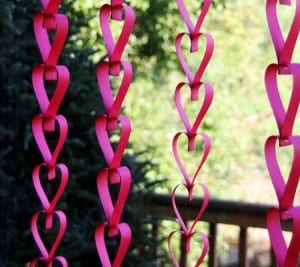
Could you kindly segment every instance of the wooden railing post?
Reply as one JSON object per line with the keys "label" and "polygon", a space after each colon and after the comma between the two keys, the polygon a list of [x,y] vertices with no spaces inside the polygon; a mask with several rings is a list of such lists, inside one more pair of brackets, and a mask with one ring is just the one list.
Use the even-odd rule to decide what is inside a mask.
{"label": "wooden railing post", "polygon": [[211,267],[216,267],[217,265],[217,224],[214,223],[210,223],[209,226],[209,240],[210,246],[209,251],[208,266]]}
{"label": "wooden railing post", "polygon": [[239,258],[240,266],[244,267],[248,267],[248,259],[247,246],[248,240],[247,231],[247,227],[240,227],[239,242]]}

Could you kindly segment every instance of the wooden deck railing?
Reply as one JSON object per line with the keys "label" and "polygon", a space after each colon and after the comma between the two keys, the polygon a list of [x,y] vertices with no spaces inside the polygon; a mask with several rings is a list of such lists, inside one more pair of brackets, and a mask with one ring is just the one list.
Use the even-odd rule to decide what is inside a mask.
{"label": "wooden deck railing", "polygon": [[[225,224],[238,226],[240,230],[239,237],[239,262],[238,266],[243,267],[248,267],[248,248],[247,231],[249,227],[266,228],[265,220],[267,212],[271,206],[258,204],[223,200],[211,199],[205,212],[201,220],[205,222],[209,223],[209,230],[210,248],[208,257],[209,267],[217,267],[217,246],[218,224]],[[161,194],[157,194],[146,198],[148,201],[141,201],[144,208],[148,214],[150,214],[158,219],[158,221],[175,219],[175,216],[171,208],[171,199],[170,195]],[[186,199],[186,197],[176,197],[177,204],[183,216],[187,221],[192,220],[199,209],[202,202],[202,198],[195,198],[190,204]],[[186,260],[182,245],[181,251],[180,266],[182,267],[186,266]],[[288,222],[282,225],[283,229],[287,231],[291,230],[292,225]],[[270,248],[271,258],[270,267],[277,266]]]}

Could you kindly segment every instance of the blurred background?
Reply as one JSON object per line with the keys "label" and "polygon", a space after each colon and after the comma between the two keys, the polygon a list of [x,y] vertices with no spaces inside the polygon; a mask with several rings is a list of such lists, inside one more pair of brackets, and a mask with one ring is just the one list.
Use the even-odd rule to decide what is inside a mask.
{"label": "blurred background", "polygon": [[[211,137],[212,150],[198,178],[207,185],[213,198],[272,204],[277,203],[266,168],[263,153],[265,138],[278,133],[266,93],[263,79],[266,66],[276,60],[266,22],[264,0],[241,1],[235,0],[214,0],[211,8],[202,27],[202,32],[210,32],[215,40],[215,51],[202,80],[210,82],[215,90],[213,103],[200,128]],[[136,24],[123,58],[131,61],[134,67],[134,79],[124,103],[123,113],[129,116],[133,126],[130,145],[123,162],[132,169],[134,184],[123,219],[133,227],[134,239],[123,266],[158,266],[169,266],[170,262],[165,247],[165,240],[169,230],[162,230],[162,237],[160,241],[151,236],[153,218],[135,207],[135,202],[138,195],[155,193],[170,193],[173,187],[183,180],[172,154],[171,145],[173,135],[185,129],[179,119],[173,100],[174,91],[177,84],[186,80],[175,53],[174,41],[177,33],[187,31],[177,9],[175,1],[165,0],[145,1],[133,0],[127,1],[136,11]],[[41,64],[41,58],[34,38],[33,27],[33,15],[42,8],[39,0],[0,0],[1,5],[0,50],[1,89],[0,162],[0,266],[22,266],[38,255],[29,227],[32,214],[42,208],[31,183],[31,173],[34,166],[42,162],[33,138],[31,128],[32,117],[40,112],[31,86],[31,72],[35,64]],[[97,172],[105,165],[94,133],[94,123],[97,115],[104,113],[101,96],[98,91],[95,72],[97,63],[107,57],[98,23],[98,9],[107,1],[85,0],[64,0],[60,11],[68,16],[70,23],[69,35],[59,64],[68,65],[71,75],[71,82],[60,111],[67,118],[70,130],[60,158],[70,169],[70,180],[66,192],[57,207],[66,211],[68,218],[68,229],[58,253],[67,257],[71,266],[94,266],[99,263],[93,243],[93,232],[95,227],[104,217],[98,198],[95,184]],[[200,44],[200,52],[194,55],[189,53],[189,41],[186,37],[183,42],[186,57],[192,69],[196,69],[202,56],[204,40]],[[286,34],[293,17],[294,1],[292,8],[283,6],[279,13],[282,28]],[[284,102],[288,102],[291,85],[290,77],[280,77],[278,83]],[[234,229],[225,231],[220,247],[220,255],[230,255],[230,240]],[[202,1],[190,0],[187,7],[193,19],[197,18]],[[279,154],[283,174],[288,175],[291,153]],[[191,171],[199,159],[192,153],[188,154],[184,142],[181,152],[189,163]],[[268,239],[266,233],[252,233],[253,243],[257,242],[261,246]],[[201,103],[186,106],[192,119]],[[298,43],[293,62],[300,62],[300,49]],[[117,34],[122,24],[114,23],[113,28]],[[150,255],[157,255],[157,246],[161,247],[158,260]],[[188,95],[183,95],[183,104],[189,102]],[[299,124],[297,120],[295,133],[299,132]]]}

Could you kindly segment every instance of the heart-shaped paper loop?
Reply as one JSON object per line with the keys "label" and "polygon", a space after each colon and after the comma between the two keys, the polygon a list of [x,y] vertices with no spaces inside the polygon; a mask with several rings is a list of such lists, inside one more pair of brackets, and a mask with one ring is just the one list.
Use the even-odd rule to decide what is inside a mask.
{"label": "heart-shaped paper loop", "polygon": [[268,170],[271,177],[272,181],[281,209],[288,209],[293,206],[293,204],[299,181],[300,175],[300,166],[299,162],[300,156],[300,136],[292,136],[288,138],[289,142],[293,147],[293,159],[292,164],[289,175],[286,184],[284,179],[278,163],[276,152],[276,143],[279,143],[280,138],[276,136],[270,136],[267,140],[265,146],[265,157]]}
{"label": "heart-shaped paper loop", "polygon": [[[31,228],[33,236],[42,256],[42,258],[47,259],[47,262],[48,261],[52,260],[57,249],[62,239],[66,229],[67,221],[65,214],[61,211],[54,211],[54,212],[50,214],[46,214],[46,213],[42,211],[37,211],[33,216],[31,222]],[[57,218],[59,225],[57,232],[57,235],[54,242],[49,250],[47,249],[45,244],[41,237],[38,227],[38,220],[41,214],[45,215],[47,221],[51,220],[52,222],[51,229],[54,225],[53,221],[55,216]]]}
{"label": "heart-shaped paper loop", "polygon": [[199,33],[201,27],[205,17],[208,11],[212,1],[210,0],[203,0],[203,5],[200,13],[194,26],[193,22],[191,20],[187,10],[184,3],[184,0],[176,0],[177,5],[182,17],[184,21],[187,26],[188,30],[190,34],[195,34]]}
{"label": "heart-shaped paper loop", "polygon": [[200,233],[194,232],[188,235],[186,235],[181,231],[172,231],[168,237],[168,249],[171,259],[172,260],[175,267],[180,267],[179,261],[177,259],[174,252],[172,244],[172,240],[174,236],[174,235],[179,233],[184,236],[186,244],[186,249],[185,253],[189,255],[192,238],[197,234],[199,234],[203,245],[202,250],[194,266],[195,267],[196,267],[200,266],[203,262],[207,254],[209,247],[209,242],[207,237],[204,233]]}
{"label": "heart-shaped paper loop", "polygon": [[[171,198],[173,209],[183,232],[186,235],[192,233],[196,225],[202,216],[207,207],[209,199],[209,193],[207,188],[204,184],[200,183],[196,183],[189,186],[185,184],[177,185],[174,189],[171,195]],[[176,199],[176,194],[177,190],[181,187],[188,191],[188,201],[192,203],[194,195],[193,194],[195,189],[199,187],[203,192],[203,200],[198,212],[192,223],[190,227],[187,226],[177,206]]]}
{"label": "heart-shaped paper loop", "polygon": [[[288,34],[285,41],[280,26],[278,19],[277,6],[278,0],[267,0],[266,5],[266,9],[268,25],[273,42],[275,50],[277,55],[278,63],[284,67],[287,66],[291,63],[292,58],[297,41],[300,29],[300,1],[296,0],[296,6],[295,15]],[[280,1],[280,4],[291,5],[291,1],[289,0],[287,1]]]}
{"label": "heart-shaped paper loop", "polygon": [[[34,20],[34,31],[37,42],[43,61],[44,65],[50,66],[57,65],[58,60],[60,56],[66,40],[69,26],[67,16],[60,14],[45,14],[40,12],[35,15]],[[55,30],[54,41],[51,43],[49,38],[48,29]],[[50,26],[46,28],[47,24]]]}
{"label": "heart-shaped paper loop", "polygon": [[[213,98],[213,89],[212,87],[209,83],[206,82],[202,83],[196,84],[191,87],[189,84],[185,83],[179,83],[176,88],[174,98],[176,107],[180,117],[185,127],[188,134],[189,135],[194,135],[197,133],[199,126],[200,125],[210,106]],[[192,125],[191,124],[187,115],[181,102],[181,92],[185,85],[189,87],[190,88],[191,100],[196,102],[199,98],[199,91],[201,87],[203,87],[204,93],[204,98],[200,109]]]}
{"label": "heart-shaped paper loop", "polygon": [[[133,10],[130,6],[123,4],[123,11],[125,15],[124,19],[124,23],[122,28],[121,33],[117,41],[114,41],[111,29],[110,20],[113,7],[107,4],[101,7],[99,15],[100,25],[103,36],[105,46],[107,50],[109,57],[110,62],[114,63],[115,62],[120,63],[123,52],[131,34],[134,26],[135,18],[135,14]],[[120,70],[118,64],[110,69],[110,74],[115,75],[119,75]]]}
{"label": "heart-shaped paper loop", "polygon": [[131,126],[130,121],[126,116],[122,115],[118,115],[118,120],[120,127],[120,139],[115,150],[113,150],[112,145],[109,138],[109,132],[107,129],[108,118],[104,114],[97,117],[95,126],[97,138],[106,162],[110,170],[117,169],[120,165],[122,158],[124,152],[127,146],[131,130]]}
{"label": "heart-shaped paper loop", "polygon": [[277,82],[277,78],[279,66],[276,64],[270,64],[266,70],[265,77],[265,83],[269,100],[273,111],[280,134],[280,136],[285,137],[292,135],[294,123],[297,113],[300,101],[300,89],[299,91],[300,83],[300,64],[290,64],[289,69],[293,78],[293,86],[292,91],[287,110],[285,110],[284,106],[281,99],[279,91]]}
{"label": "heart-shaped paper loop", "polygon": [[29,264],[29,267],[39,267],[41,262],[42,263],[47,264],[47,267],[51,267],[56,266],[58,265],[54,265],[54,262],[59,262],[61,267],[68,267],[68,263],[64,257],[60,256],[57,256],[50,261],[46,259],[41,257],[41,258],[36,259]]}
{"label": "heart-shaped paper loop", "polygon": [[123,102],[126,95],[131,82],[133,73],[131,64],[127,61],[122,61],[121,63],[123,70],[123,77],[120,86],[114,98],[109,78],[110,63],[104,61],[99,63],[97,70],[97,77],[99,90],[101,94],[106,111],[108,118],[110,122],[108,126],[108,130],[116,130],[117,126],[117,119]]}
{"label": "heart-shaped paper loop", "polygon": [[[64,97],[66,92],[69,85],[70,75],[68,69],[64,66],[57,66],[45,67],[45,65],[38,65],[34,67],[32,74],[32,83],[34,90],[34,92],[44,117],[51,118],[55,117],[61,105],[61,103]],[[52,73],[51,77],[55,76],[57,83],[50,101],[45,87],[45,77],[47,76],[47,72]]]}
{"label": "heart-shaped paper loop", "polygon": [[[124,166],[112,171],[108,169],[103,169],[98,173],[97,182],[97,186],[100,200],[102,204],[108,224],[109,226],[113,226],[119,224],[123,209],[130,190],[131,184],[131,175],[130,170]],[[119,184],[119,191],[115,203],[113,203],[112,197],[109,189],[111,184]]]}
{"label": "heart-shaped paper loop", "polygon": [[55,147],[53,151],[53,153],[50,149],[47,141],[45,135],[46,129],[45,131],[44,124],[45,121],[42,115],[37,115],[33,118],[32,123],[32,129],[35,140],[38,146],[44,161],[48,167],[53,167],[56,163],[59,155],[66,139],[68,131],[68,124],[64,116],[62,115],[58,115],[54,118],[53,119],[57,124],[57,129],[59,136]]}
{"label": "heart-shaped paper loop", "polygon": [[57,13],[60,5],[61,4],[61,0],[41,0],[42,5],[45,12],[46,13]]}
{"label": "heart-shaped paper loop", "polygon": [[[267,218],[267,226],[272,246],[276,259],[280,267],[284,267],[297,266],[299,256],[300,248],[300,211],[299,206],[295,208],[291,208],[288,212],[288,218],[283,218],[281,210],[276,208],[272,208],[268,211]],[[281,224],[281,221],[287,219],[292,219],[293,223],[293,228],[292,237],[289,245],[287,246],[283,236],[283,232]]]}
{"label": "heart-shaped paper loop", "polygon": [[[196,134],[192,136],[190,136],[185,132],[179,132],[174,136],[172,144],[173,154],[175,158],[177,164],[185,180],[186,185],[190,185],[194,184],[196,178],[206,160],[210,150],[211,145],[209,136],[207,134],[203,133]],[[188,150],[191,151],[195,150],[196,146],[196,142],[197,138],[200,138],[203,142],[203,152],[201,156],[197,167],[195,172],[191,177],[188,173],[185,167],[183,162],[180,158],[178,151],[178,141],[180,136],[182,136],[183,135],[187,136],[188,142]]]}
{"label": "heart-shaped paper loop", "polygon": [[[175,44],[176,50],[178,58],[183,69],[186,75],[190,85],[192,85],[200,82],[203,74],[211,58],[214,48],[214,41],[211,35],[207,33],[202,33],[196,34],[192,36],[187,33],[181,33],[176,37]],[[188,63],[183,54],[182,47],[182,40],[185,35],[189,36],[191,41],[191,48],[190,52],[193,53],[198,51],[200,49],[194,49],[201,39],[201,37],[204,37],[206,41],[206,45],[204,54],[200,64],[195,74],[193,74],[189,67]]]}
{"label": "heart-shaped paper loop", "polygon": [[[130,228],[126,223],[122,223],[118,225],[111,227],[104,223],[98,225],[95,231],[95,241],[98,253],[102,266],[109,267],[119,267],[122,263],[125,256],[128,250],[131,240],[131,232]],[[116,237],[114,236],[119,236],[120,243],[118,248],[114,259],[112,261],[109,256],[106,245],[106,240],[111,237]],[[108,231],[108,237],[106,237],[106,231]]]}
{"label": "heart-shaped paper loop", "polygon": [[[32,177],[34,186],[37,194],[46,213],[48,214],[53,212],[65,189],[68,182],[69,176],[69,172],[67,166],[63,164],[57,164],[55,167],[56,171],[59,170],[59,178],[54,178],[56,179],[60,179],[60,182],[56,192],[51,200],[48,198],[42,185],[40,176],[41,170],[41,169],[46,166],[44,164],[40,164],[35,167],[33,171]],[[49,177],[49,174],[48,176],[48,180],[53,180],[53,177]]]}

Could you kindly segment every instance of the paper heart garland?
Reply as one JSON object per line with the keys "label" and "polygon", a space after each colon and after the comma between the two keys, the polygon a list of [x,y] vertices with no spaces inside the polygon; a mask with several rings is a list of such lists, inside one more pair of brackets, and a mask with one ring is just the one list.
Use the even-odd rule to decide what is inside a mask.
{"label": "paper heart garland", "polygon": [[289,137],[289,141],[293,147],[293,159],[292,164],[287,182],[286,183],[284,179],[278,163],[276,149],[276,144],[279,142],[280,138],[276,136],[270,136],[267,140],[265,146],[265,156],[266,162],[271,179],[279,202],[280,208],[284,209],[288,209],[292,207],[294,203],[295,196],[297,189],[300,177],[300,166],[299,162],[300,154],[300,136],[295,136]]}
{"label": "paper heart garland", "polygon": [[180,267],[179,261],[177,260],[172,246],[173,242],[172,242],[174,235],[179,233],[184,237],[186,244],[186,249],[185,253],[189,255],[192,238],[197,234],[199,234],[201,240],[203,245],[202,250],[194,266],[195,267],[196,267],[200,266],[203,262],[208,251],[209,245],[208,239],[206,235],[202,233],[193,232],[187,235],[183,232],[179,231],[172,231],[168,237],[168,248],[170,255],[172,261],[175,267]]}
{"label": "paper heart garland", "polygon": [[265,77],[265,84],[269,100],[277,123],[277,126],[281,136],[287,137],[293,134],[293,129],[294,123],[298,110],[300,102],[300,89],[299,91],[300,83],[300,64],[290,64],[289,69],[293,78],[293,86],[292,91],[287,109],[284,108],[280,95],[277,82],[277,78],[279,66],[276,64],[270,64],[266,70]]}
{"label": "paper heart garland", "polygon": [[65,258],[61,256],[57,256],[52,259],[54,260],[49,261],[49,260],[42,257],[36,259],[29,264],[29,267],[39,267],[41,266],[40,263],[44,263],[46,265],[47,263],[47,267],[51,267],[56,266],[58,265],[54,265],[54,262],[59,262],[62,267],[68,267],[68,264]]}
{"label": "paper heart garland", "polygon": [[[182,232],[186,235],[192,233],[198,221],[199,221],[203,214],[208,204],[209,198],[209,193],[207,188],[204,184],[198,183],[200,184],[196,183],[189,186],[185,184],[181,185],[177,185],[174,189],[171,195],[172,206],[179,223],[181,227]],[[193,201],[193,197],[194,191],[197,187],[198,186],[203,192],[203,201],[198,211],[196,216],[193,221],[191,226],[189,228],[186,224],[178,208],[176,201],[176,193],[179,188],[182,187],[188,191],[188,201],[191,202]]]}
{"label": "paper heart garland", "polygon": [[[197,131],[212,102],[213,96],[213,89],[212,87],[209,83],[205,82],[203,83],[195,84],[195,85],[191,87],[186,83],[179,83],[176,88],[174,97],[175,105],[179,114],[180,117],[185,126],[186,130],[189,135],[195,135]],[[181,91],[183,90],[184,86],[188,86],[190,87],[191,99],[193,101],[197,101],[199,97],[198,97],[200,89],[204,90],[204,98],[202,104],[194,121],[193,124],[191,124],[185,111],[182,103],[181,102]]]}
{"label": "paper heart garland", "polygon": [[[43,65],[38,65],[34,67],[32,74],[32,83],[34,90],[35,95],[40,107],[42,113],[45,118],[51,118],[55,117],[60,107],[62,100],[63,100],[69,85],[70,75],[68,69],[64,66],[54,66],[47,68]],[[52,96],[50,101],[45,87],[45,78],[48,71],[55,74],[57,83]]]}
{"label": "paper heart garland", "polygon": [[107,128],[108,119],[105,115],[101,115],[97,117],[95,127],[99,145],[100,145],[103,154],[109,169],[114,170],[112,169],[117,169],[120,165],[124,151],[125,151],[129,139],[131,128],[130,120],[126,116],[122,115],[118,115],[118,120],[120,124],[120,139],[115,150],[114,151],[111,145]]}
{"label": "paper heart garland", "polygon": [[[50,66],[57,65],[58,60],[60,56],[65,43],[68,32],[69,25],[68,24],[68,20],[66,16],[61,14],[47,14],[40,12],[35,15],[34,20],[34,31],[36,39],[43,61],[45,65]],[[50,29],[55,29],[55,34],[54,39],[52,44],[51,44],[45,23],[47,20],[51,20],[51,25]]]}
{"label": "paper heart garland", "polygon": [[52,167],[56,164],[57,160],[58,157],[65,142],[67,136],[68,130],[68,124],[64,116],[62,115],[58,115],[53,119],[56,123],[57,121],[58,132],[59,136],[55,147],[53,151],[53,153],[51,150],[46,139],[45,134],[44,124],[44,120],[43,116],[39,115],[35,115],[32,121],[32,129],[33,133],[36,143],[37,144],[42,155],[43,159],[47,165],[47,166]]}
{"label": "paper heart garland", "polygon": [[[112,9],[114,8],[107,4],[101,7],[99,15],[100,26],[103,35],[104,43],[108,53],[110,62],[112,64],[110,70],[110,74],[115,75],[119,75],[119,64],[126,45],[132,32],[135,21],[135,14],[133,10],[130,6],[124,5],[123,6],[125,16],[124,23],[122,28],[121,33],[117,41],[114,41],[111,29],[110,21]],[[112,63],[118,63],[116,65]]]}
{"label": "paper heart garland", "polygon": [[[300,250],[300,212],[299,207],[293,208],[285,212],[289,213],[287,218],[282,218],[282,209],[273,208],[268,211],[267,218],[267,226],[272,246],[276,259],[280,267],[284,267],[297,266]],[[281,224],[282,219],[289,219],[293,221],[293,228],[292,237],[289,245],[287,246],[283,236],[283,232]]]}
{"label": "paper heart garland", "polygon": [[[120,219],[130,190],[131,184],[131,175],[130,170],[126,167],[121,167],[117,169],[112,171],[108,169],[103,169],[98,173],[97,182],[97,186],[99,197],[103,207],[108,224],[108,226],[112,226],[120,224]],[[113,203],[109,188],[110,184],[119,184],[119,191],[115,203]],[[116,179],[112,179],[112,176],[120,178],[117,182]]]}
{"label": "paper heart garland", "polygon": [[[64,191],[68,182],[69,176],[69,172],[67,166],[63,164],[58,164],[55,166],[58,171],[59,169],[60,178],[60,182],[56,192],[55,192],[53,197],[52,200],[49,200],[42,185],[40,175],[41,169],[47,166],[44,164],[40,164],[35,167],[32,174],[33,184],[37,194],[41,202],[44,209],[47,213],[51,213],[55,211],[54,210]],[[54,177],[48,177],[48,180],[52,180],[53,178]]]}
{"label": "paper heart garland", "polygon": [[[67,222],[65,214],[61,211],[54,211],[53,213],[47,214],[46,213],[42,211],[37,211],[33,216],[31,222],[31,228],[33,236],[38,247],[42,255],[42,257],[48,260],[54,258],[54,255],[62,239],[66,229]],[[58,220],[59,226],[58,225],[57,235],[50,249],[47,249],[45,244],[41,237],[38,227],[38,220],[41,214],[44,214],[47,218],[47,220],[51,219],[53,223],[54,218],[55,216]]]}
{"label": "paper heart garland", "polygon": [[[95,231],[95,242],[102,266],[109,267],[120,267],[129,247],[131,240],[131,231],[129,226],[125,223],[121,223],[115,226],[110,227],[104,223],[100,223],[97,227]],[[105,240],[110,237],[114,237],[119,235],[119,246],[116,253],[115,257],[112,261],[109,257],[107,249]],[[106,237],[105,232],[108,231],[108,237]]]}
{"label": "paper heart garland", "polygon": [[202,8],[195,24],[195,26],[191,20],[187,10],[184,3],[184,0],[176,0],[177,5],[182,17],[184,21],[187,26],[188,30],[190,34],[196,34],[199,32],[203,22],[211,4],[211,0],[204,0]]}
{"label": "paper heart garland", "polygon": [[117,118],[120,112],[121,107],[130,85],[132,78],[133,71],[130,62],[124,61],[121,62],[121,66],[123,67],[123,77],[115,98],[113,95],[112,89],[110,84],[109,75],[110,63],[104,61],[99,63],[97,70],[98,87],[102,97],[106,112],[109,122],[108,126],[108,130],[116,130],[117,126]]}
{"label": "paper heart garland", "polygon": [[[193,185],[197,176],[205,162],[209,153],[210,149],[210,140],[208,135],[204,133],[193,135],[195,136],[190,136],[186,133],[185,132],[182,132],[178,133],[174,136],[172,144],[173,154],[175,158],[177,164],[185,180],[186,185]],[[188,174],[188,173],[184,164],[178,152],[178,141],[181,136],[185,136],[188,140],[188,148],[190,151],[195,150],[195,143],[200,137],[200,141],[203,141],[203,153],[199,155],[199,159],[198,164],[196,168],[196,170],[193,175]]]}
{"label": "paper heart garland", "polygon": [[[279,64],[284,66],[288,66],[291,61],[297,41],[299,35],[300,27],[300,2],[297,0],[296,3],[296,8],[294,17],[286,40],[285,41],[279,23],[277,11],[277,6],[278,0],[267,0],[266,5],[266,11],[268,24],[270,32],[273,42]],[[280,4],[291,5],[291,1],[289,0],[281,1]]]}
{"label": "paper heart garland", "polygon": [[[180,63],[185,73],[190,84],[192,85],[196,83],[199,83],[206,68],[211,58],[214,48],[214,41],[211,35],[207,33],[203,33],[195,34],[192,36],[186,33],[180,33],[176,38],[175,42],[176,52]],[[189,36],[191,40],[191,49],[190,51],[191,53],[199,51],[198,50],[193,50],[192,48],[197,46],[202,36],[206,41],[206,46],[204,52],[203,58],[200,63],[198,68],[195,74],[193,74],[188,65],[187,61],[184,56],[183,54],[182,47],[182,42],[183,38],[185,35]]]}

